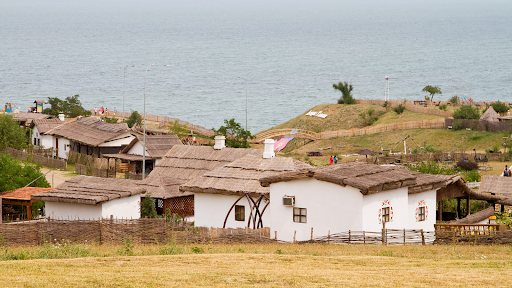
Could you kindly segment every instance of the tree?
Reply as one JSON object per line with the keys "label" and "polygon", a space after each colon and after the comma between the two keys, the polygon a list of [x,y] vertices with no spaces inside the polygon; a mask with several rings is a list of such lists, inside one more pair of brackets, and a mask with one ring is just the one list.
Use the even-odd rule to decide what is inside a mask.
{"label": "tree", "polygon": [[143,119],[142,116],[136,111],[132,111],[131,115],[130,116],[125,122],[131,128],[136,124],[138,124],[139,128],[140,126],[141,128]]}
{"label": "tree", "polygon": [[225,126],[221,126],[218,130],[212,129],[216,132],[225,136],[226,138],[226,143],[229,147],[238,148],[249,148],[249,145],[246,139],[250,139],[254,138],[249,131],[244,130],[239,123],[235,122],[235,119],[229,119],[231,120],[224,119]]}
{"label": "tree", "polygon": [[44,109],[43,113],[51,115],[56,116],[61,113],[66,115],[68,117],[73,118],[79,116],[90,116],[92,112],[83,108],[82,104],[79,99],[79,94],[73,96],[67,97],[64,101],[56,97],[49,97],[47,103],[51,107]]}
{"label": "tree", "polygon": [[[0,192],[9,191],[24,187],[32,181],[39,177],[43,175],[40,170],[39,166],[37,166],[27,163],[22,164],[19,160],[12,158],[9,154],[0,153]],[[43,176],[29,186],[32,187],[42,187],[46,188],[51,186],[50,185],[44,176]]]}
{"label": "tree", "polygon": [[169,127],[169,131],[174,134],[178,136],[180,139],[187,136],[190,132],[190,129],[187,128],[187,126],[179,124],[178,120],[175,120],[175,121],[172,126]]}
{"label": "tree", "polygon": [[[421,90],[430,94],[430,100],[434,101],[433,100],[435,94],[442,94],[442,93],[441,89],[437,86],[435,86],[427,85]],[[432,106],[432,101],[431,104]]]}
{"label": "tree", "polygon": [[478,119],[480,118],[480,114],[477,108],[470,105],[463,105],[456,109],[453,114],[453,118],[458,119]]}
{"label": "tree", "polygon": [[403,113],[405,110],[405,105],[404,107],[401,103],[400,105],[393,108],[393,111],[399,115]]}
{"label": "tree", "polygon": [[338,104],[353,104],[355,103],[355,99],[353,97],[351,93],[353,89],[353,85],[346,83],[348,82],[340,82],[337,84],[333,84],[333,89],[338,90],[342,93],[342,98],[338,99]]}
{"label": "tree", "polygon": [[25,134],[24,130],[19,126],[18,122],[14,121],[12,115],[8,114],[0,114],[0,148],[10,147],[20,149],[22,149],[26,147],[28,143],[28,139]]}
{"label": "tree", "polygon": [[156,218],[157,216],[156,208],[155,203],[155,199],[151,197],[151,193],[147,191],[146,195],[141,203],[141,208],[140,206],[141,212],[141,217],[143,218],[147,217],[148,218]]}
{"label": "tree", "polygon": [[108,118],[110,117],[104,117],[105,122],[107,123],[111,123],[115,124],[119,122],[118,121],[119,119],[114,117]]}

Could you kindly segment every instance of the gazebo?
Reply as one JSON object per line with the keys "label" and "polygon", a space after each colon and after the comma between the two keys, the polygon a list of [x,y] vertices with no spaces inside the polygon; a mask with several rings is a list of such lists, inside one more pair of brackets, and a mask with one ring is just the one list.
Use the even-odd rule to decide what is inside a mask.
{"label": "gazebo", "polygon": [[[0,203],[1,203],[0,207],[3,205],[17,205],[26,207],[26,215],[27,213],[26,220],[32,220],[32,209],[33,203],[38,202],[37,200],[31,200],[32,195],[50,191],[55,190],[55,188],[28,187],[24,187],[11,191],[4,192],[0,194]],[[3,216],[0,220],[0,224],[3,218]],[[17,218],[23,218],[22,216]]]}

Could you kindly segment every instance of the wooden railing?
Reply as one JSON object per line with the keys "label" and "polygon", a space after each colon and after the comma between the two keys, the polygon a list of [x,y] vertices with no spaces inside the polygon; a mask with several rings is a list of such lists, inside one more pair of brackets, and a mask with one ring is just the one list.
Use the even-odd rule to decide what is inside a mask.
{"label": "wooden railing", "polygon": [[436,233],[443,234],[443,233],[459,235],[495,235],[497,231],[503,231],[507,229],[507,225],[499,224],[434,224],[435,229]]}
{"label": "wooden railing", "polygon": [[319,140],[320,138],[319,134],[315,132],[301,129],[275,129],[271,130],[256,134],[254,139],[250,140],[250,142],[255,143],[259,143],[267,139],[279,136],[282,137],[291,137],[304,138],[314,140]]}

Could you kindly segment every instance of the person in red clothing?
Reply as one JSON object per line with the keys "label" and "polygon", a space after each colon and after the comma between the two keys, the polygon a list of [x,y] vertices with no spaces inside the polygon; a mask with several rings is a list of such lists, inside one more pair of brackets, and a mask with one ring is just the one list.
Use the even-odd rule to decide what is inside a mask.
{"label": "person in red clothing", "polygon": [[330,165],[333,165],[333,157],[331,154],[330,159]]}

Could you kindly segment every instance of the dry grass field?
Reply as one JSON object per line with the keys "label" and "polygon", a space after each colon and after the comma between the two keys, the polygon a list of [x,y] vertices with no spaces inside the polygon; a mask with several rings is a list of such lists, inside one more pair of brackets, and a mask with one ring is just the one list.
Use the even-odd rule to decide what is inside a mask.
{"label": "dry grass field", "polygon": [[[341,287],[479,287],[512,287],[512,250],[510,246],[380,246],[264,244],[230,244],[232,245],[136,246],[131,249],[134,256],[118,256],[126,252],[126,246],[89,246],[91,257],[64,259],[44,259],[0,261],[0,287],[210,287]],[[10,253],[23,251],[36,254],[50,247],[21,247],[13,249]],[[65,258],[74,256],[55,254]],[[174,254],[170,255],[155,255],[151,254]]]}

